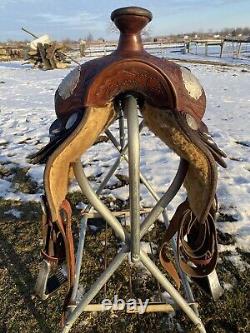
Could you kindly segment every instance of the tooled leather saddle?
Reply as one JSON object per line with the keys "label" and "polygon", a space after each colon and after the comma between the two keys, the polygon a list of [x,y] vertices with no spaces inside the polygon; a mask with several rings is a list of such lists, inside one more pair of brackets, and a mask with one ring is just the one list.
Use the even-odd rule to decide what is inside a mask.
{"label": "tooled leather saddle", "polygon": [[192,277],[203,277],[213,271],[217,260],[217,242],[214,222],[217,209],[216,191],[217,179],[217,163],[225,167],[223,159],[226,155],[221,151],[208,133],[207,127],[202,121],[206,105],[205,93],[198,81],[187,68],[180,66],[173,62],[150,55],[144,50],[140,32],[152,18],[152,14],[146,9],[135,7],[126,7],[114,11],[110,17],[120,31],[120,37],[117,49],[110,55],[89,61],[76,68],[66,76],[55,93],[55,108],[57,119],[50,127],[50,142],[42,149],[29,158],[34,163],[46,163],[44,174],[43,224],[44,246],[41,254],[48,262],[56,264],[66,261],[69,290],[67,298],[69,301],[75,275],[75,259],[73,238],[71,228],[71,210],[69,202],[65,199],[68,189],[69,177],[73,163],[95,142],[98,137],[117,117],[116,99],[129,92],[140,100],[140,110],[146,126],[178,155],[189,163],[184,185],[187,191],[187,198],[177,209],[168,228],[160,255],[161,262],[167,267],[167,243],[177,232],[177,244],[180,268]]}

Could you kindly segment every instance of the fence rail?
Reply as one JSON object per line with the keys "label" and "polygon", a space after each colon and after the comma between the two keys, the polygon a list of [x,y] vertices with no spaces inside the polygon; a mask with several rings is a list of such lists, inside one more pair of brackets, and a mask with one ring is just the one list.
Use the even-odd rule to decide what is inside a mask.
{"label": "fence rail", "polygon": [[[192,40],[174,43],[160,42],[150,42],[144,43],[144,47],[149,53],[164,57],[165,56],[170,53],[181,53],[185,54],[188,53],[197,55],[214,56],[222,57],[226,55],[226,56],[237,57],[243,56],[250,57],[250,40],[222,39],[209,39],[205,40]],[[118,45],[115,43],[100,43],[96,44],[92,43],[92,44],[86,46],[84,54],[87,57],[95,57],[107,55],[114,51]]]}
{"label": "fence rail", "polygon": [[[117,47],[117,43],[107,43],[99,44],[101,43],[97,44],[91,44],[86,46],[85,51],[85,56],[90,57],[100,56],[107,55],[114,51]],[[149,43],[145,43],[144,45],[145,49],[151,53],[155,53],[159,54],[159,50],[162,54],[168,49],[175,49],[181,52],[183,51],[185,47],[185,43],[184,42],[180,43],[165,43],[155,42],[151,42]]]}

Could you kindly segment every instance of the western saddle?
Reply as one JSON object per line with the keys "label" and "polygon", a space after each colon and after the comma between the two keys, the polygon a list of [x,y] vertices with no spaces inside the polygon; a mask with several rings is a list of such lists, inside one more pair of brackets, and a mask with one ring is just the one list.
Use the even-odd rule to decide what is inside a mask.
{"label": "western saddle", "polygon": [[[86,62],[73,70],[63,79],[55,94],[55,109],[57,118],[50,128],[50,143],[29,158],[34,163],[46,163],[44,174],[44,186],[42,228],[44,243],[41,253],[43,258],[52,265],[59,265],[66,262],[68,287],[68,293],[65,299],[65,310],[69,304],[75,277],[75,254],[73,237],[71,227],[71,207],[66,198],[72,166],[95,142],[101,133],[107,129],[118,116],[118,103],[127,94],[133,95],[137,100],[145,125],[182,159],[186,173],[184,183],[187,193],[187,198],[176,210],[164,237],[159,260],[179,286],[178,276],[168,259],[167,245],[173,236],[177,234],[177,252],[181,269],[191,277],[200,278],[208,275],[214,270],[217,259],[217,241],[214,221],[217,210],[216,188],[217,182],[217,163],[226,168],[223,158],[227,156],[221,151],[209,134],[206,126],[202,120],[206,105],[206,98],[203,88],[189,69],[173,62],[150,55],[144,50],[141,38],[141,31],[152,18],[152,13],[145,9],[136,7],[119,8],[112,12],[111,19],[120,31],[120,37],[117,49],[109,55]],[[50,287],[46,286],[48,295]]]}

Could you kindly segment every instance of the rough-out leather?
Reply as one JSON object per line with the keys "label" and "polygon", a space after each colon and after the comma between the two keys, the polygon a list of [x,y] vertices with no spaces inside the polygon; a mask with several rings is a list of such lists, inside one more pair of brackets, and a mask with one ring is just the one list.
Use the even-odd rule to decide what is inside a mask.
{"label": "rough-out leather", "polygon": [[[55,105],[56,115],[64,127],[71,126],[69,118],[77,112],[82,112],[82,117],[73,130],[65,136],[65,131],[44,149],[39,156],[39,152],[31,157],[37,162],[47,160],[44,175],[44,185],[47,204],[51,220],[60,230],[61,218],[60,211],[68,191],[68,184],[70,169],[72,165],[95,141],[98,137],[116,118],[115,101],[117,97],[129,92],[138,97],[142,103],[141,112],[147,127],[183,159],[189,162],[188,171],[185,180],[185,185],[187,192],[187,200],[179,206],[170,224],[162,251],[166,251],[166,244],[175,233],[177,233],[179,258],[181,268],[187,273],[194,276],[203,276],[210,273],[214,268],[217,256],[217,246],[214,219],[216,210],[214,205],[217,179],[217,168],[216,163],[225,166],[222,158],[226,156],[217,146],[209,135],[206,127],[202,120],[206,105],[205,93],[198,81],[187,68],[178,65],[171,61],[155,57],[147,53],[143,48],[140,33],[142,28],[150,21],[151,17],[147,10],[132,7],[113,12],[112,19],[121,32],[118,48],[111,55],[86,62],[72,71],[62,82],[55,95]],[[73,238],[68,239],[70,232],[62,231],[69,271],[74,259],[69,253],[72,249]],[[167,257],[167,253],[161,252],[161,262]],[[176,285],[180,283],[175,275]]]}

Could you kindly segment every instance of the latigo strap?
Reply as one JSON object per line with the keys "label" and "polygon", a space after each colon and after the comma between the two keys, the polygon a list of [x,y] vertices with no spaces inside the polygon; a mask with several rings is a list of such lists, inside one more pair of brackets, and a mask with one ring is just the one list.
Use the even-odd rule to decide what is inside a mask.
{"label": "latigo strap", "polygon": [[[35,293],[43,299],[45,299],[59,288],[64,282],[68,281],[68,292],[70,295],[75,278],[75,264],[74,243],[71,226],[71,219],[72,211],[69,203],[65,198],[60,207],[58,221],[52,221],[45,195],[42,198],[42,224],[41,226],[43,238],[43,248],[41,251],[41,255],[44,259],[40,271],[38,281],[35,287]],[[55,268],[63,264],[66,260],[66,270],[62,271],[58,270],[57,273],[49,277],[51,268]],[[70,299],[69,294],[67,299]]]}

